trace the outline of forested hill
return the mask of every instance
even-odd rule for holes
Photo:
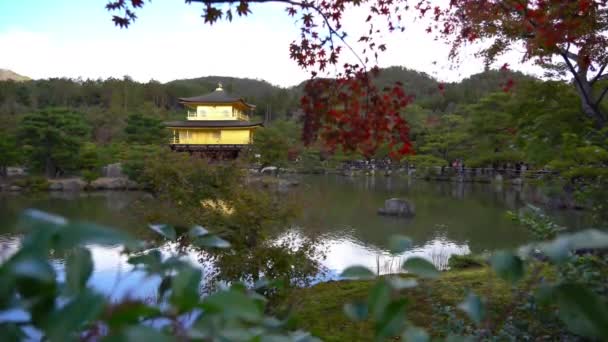
[[[198,95],[213,91],[219,82],[230,92],[244,97],[247,101],[257,105],[256,113],[260,118],[269,110],[272,114],[272,119],[289,118],[298,107],[303,85],[286,88],[273,85],[266,81],[253,79],[216,76],[207,76],[198,78],[177,80],[166,83],[152,81],[145,83],[136,82],[127,76],[121,79],[112,78],[104,80],[88,80],[59,78],[17,82],[13,80],[0,81],[0,122],[5,127],[13,126],[19,115],[47,107],[68,107],[107,121],[102,123],[91,121],[94,126],[98,124],[113,126],[107,129],[111,131],[119,130],[128,114],[138,113],[156,117],[160,119],[179,118],[183,117],[183,110],[178,102],[178,98]],[[429,75],[401,67],[391,67],[382,70],[377,81],[381,87],[396,81],[402,82],[406,91],[415,98],[416,104],[435,113],[445,112],[459,104],[471,103],[489,93],[501,91],[501,85],[510,77],[517,82],[530,77],[517,73],[507,73],[496,71],[487,71],[473,76],[458,83],[446,84],[443,94],[439,89],[439,83]]]

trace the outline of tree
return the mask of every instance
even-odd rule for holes
[[[465,118],[460,115],[454,114],[445,114],[439,118],[437,124],[429,129],[429,133],[424,138],[424,143],[420,147],[420,152],[428,152],[445,160],[449,161],[457,157],[464,158],[464,154],[454,155],[458,150],[462,151],[465,143],[469,140],[469,135],[466,126]]]
[[[89,133],[89,128],[85,123],[82,114],[60,108],[53,108],[32,113],[25,115],[18,128],[18,140],[28,151],[29,163],[34,170],[44,171],[47,176],[54,177],[59,173],[76,167],[81,146]]]
[[[280,167],[284,166],[287,162],[290,148],[295,145],[296,141],[293,141],[295,125],[281,121],[272,124],[271,126],[260,129],[255,132],[255,136],[253,142],[253,152],[260,156],[259,162],[261,163],[261,167],[269,166],[270,165]]]
[[[471,124],[470,132],[472,148],[468,164],[483,166],[490,164],[505,162],[518,162],[524,159],[521,153],[516,147],[515,142],[517,131],[513,117],[512,100],[513,94],[500,92],[492,94],[483,98],[477,103],[466,108],[466,115],[470,116]]]
[[[468,43],[479,41],[489,41],[490,45],[478,52],[488,64],[507,51],[524,45],[525,51],[523,61],[532,61],[546,68],[551,76],[561,76],[570,75],[577,90],[584,114],[593,121],[597,128],[603,128],[607,122],[606,112],[601,108],[602,101],[608,92],[608,85],[599,82],[607,76],[606,69],[608,63],[608,39],[606,35],[608,28],[608,1],[604,0],[506,0],[452,0],[447,7],[433,6],[433,0],[421,0],[417,7],[423,16],[427,14],[432,16],[434,22],[428,29],[429,33],[434,30],[452,44],[451,56],[456,57],[460,48]]]
[[[145,116],[141,114],[132,114],[127,117],[127,123],[125,131],[127,141],[131,143],[150,144],[160,144],[167,141],[167,130],[159,119]]]
[[[594,131],[591,120],[581,116],[579,100],[574,88],[562,82],[548,81],[550,82],[531,82],[521,85],[514,95],[512,102],[512,114],[517,132],[516,140],[518,147],[524,154],[527,161],[539,166],[544,166],[561,154],[565,147],[564,135],[574,134],[591,137]]]
[[[19,152],[17,148],[17,144],[14,136],[5,132],[0,131],[0,177],[7,177],[7,167],[19,161]]]

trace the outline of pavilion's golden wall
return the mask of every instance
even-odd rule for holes
[[[172,128],[172,143],[187,144],[200,144],[204,145],[219,144],[250,144],[252,140],[254,128],[219,128],[215,129],[203,128]]]

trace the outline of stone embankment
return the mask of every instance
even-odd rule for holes
[[[122,191],[143,190],[143,187],[128,178],[122,171],[121,165],[118,163],[108,165],[102,168],[101,177],[88,182],[80,177],[73,177],[52,179],[36,176],[27,176],[27,173],[22,169],[14,171],[12,175],[6,183],[0,184],[0,191],[20,192],[23,191],[62,191],[67,192],[90,191]]]

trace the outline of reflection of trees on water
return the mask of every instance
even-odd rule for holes
[[[304,178],[302,183],[309,185],[298,190],[298,199],[303,207],[303,215],[298,222],[304,231],[317,233],[321,232],[338,236],[342,234],[382,250],[386,249],[388,237],[395,234],[407,235],[415,241],[422,243],[432,240],[436,233],[444,233],[448,240],[458,244],[467,244],[473,252],[481,252],[485,250],[513,247],[525,242],[528,238],[527,232],[506,218],[505,211],[516,209],[524,205],[525,194],[520,189],[507,187],[500,190],[489,184],[412,181],[396,177],[360,177],[354,178],[334,176]],[[416,208],[416,216],[411,219],[398,219],[387,217],[377,217],[376,210],[390,197],[402,197],[413,201]],[[344,227],[353,227],[351,232]]]

